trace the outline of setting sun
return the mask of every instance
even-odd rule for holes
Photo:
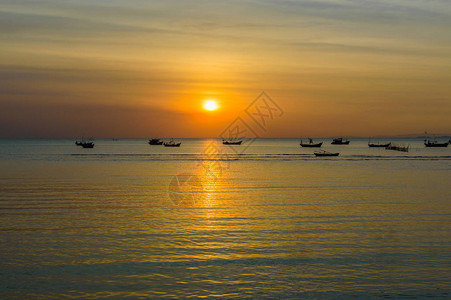
[[[205,102],[203,106],[204,109],[209,111],[213,111],[217,109],[218,109],[218,105],[216,101],[212,100],[209,100]]]

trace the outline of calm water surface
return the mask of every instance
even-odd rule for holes
[[[334,146],[326,139],[323,149],[340,153],[340,157],[320,158],[312,156],[313,149],[300,148],[297,139],[264,139],[236,147],[222,145],[219,140],[184,139],[180,148],[149,146],[146,140],[97,140],[94,150],[76,147],[73,140],[0,140],[0,295],[1,299],[46,298],[266,298],[411,299],[451,297],[451,188],[451,148],[424,148],[421,139],[391,141],[411,146],[409,153],[367,147],[367,140],[352,140],[349,146]]]

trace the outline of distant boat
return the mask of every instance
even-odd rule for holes
[[[173,141],[173,140],[172,138],[169,142],[165,142],[162,144],[166,147],[180,147],[181,143],[182,142],[177,143]]]
[[[394,150],[398,151],[407,152],[409,151],[409,146],[404,146],[392,144],[391,144],[384,149],[389,150]]]
[[[240,145],[242,144],[242,140],[237,140],[239,141],[232,139],[228,140],[224,140],[221,142],[225,145]]]
[[[156,138],[151,138],[153,139],[150,139],[148,143],[150,144],[148,145],[161,145],[163,144],[163,140],[162,142],[161,140]]]
[[[381,147],[385,148],[390,146],[391,144],[391,142],[384,144],[377,143],[377,144],[372,143],[368,142],[368,146],[371,147]]]
[[[440,143],[435,140],[429,140],[429,139],[424,141],[424,145],[427,147],[447,147],[449,143],[449,142]]]
[[[331,144],[336,145],[347,145],[351,142],[349,140],[341,138],[334,138],[332,142],[331,143]]]
[[[302,138],[300,142],[301,147],[321,147],[323,142],[318,143],[314,143],[312,139],[310,137],[309,139],[309,143],[303,143]]]
[[[81,140],[75,142],[76,145],[79,146],[83,147],[84,148],[92,148],[94,147],[94,143],[92,142],[92,138],[87,140],[87,139],[82,138]]]
[[[316,150],[318,151],[314,151],[314,155],[318,157],[335,156],[339,156],[339,153],[333,153],[322,150]]]
[[[94,143],[92,142],[85,142],[80,145],[84,148],[94,148]]]

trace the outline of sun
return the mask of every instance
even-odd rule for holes
[[[205,110],[212,111],[217,110],[219,106],[218,105],[216,101],[213,100],[209,100],[204,103],[203,107]]]

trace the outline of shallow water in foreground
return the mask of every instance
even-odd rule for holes
[[[81,149],[69,140],[0,140],[0,298],[185,298],[192,297],[261,298],[328,298],[393,299],[450,298],[451,294],[451,204],[451,148],[424,148],[421,140],[397,140],[411,146],[409,153],[369,148],[366,140],[353,140],[349,146],[324,145],[325,150],[341,152],[339,157],[315,158],[312,149],[300,148],[298,139],[259,139],[249,146],[224,146],[218,140],[186,139],[180,148],[151,147],[143,140],[98,140],[94,149]]]

